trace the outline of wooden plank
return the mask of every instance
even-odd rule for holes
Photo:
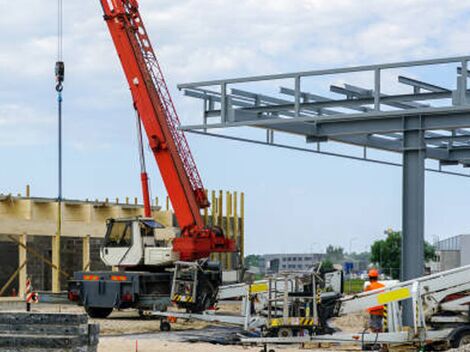
[[[38,335],[42,336],[49,335],[69,336],[82,335],[88,334],[88,326],[83,324],[79,325],[73,324],[74,325],[52,324],[0,324],[0,335],[27,335],[31,336]]]
[[[87,324],[88,318],[86,314],[58,313],[46,313],[24,312],[0,312],[0,324],[49,324],[74,325]]]
[[[88,346],[88,335],[74,336],[16,336],[0,335],[0,347],[2,351],[6,348],[19,348],[21,351],[25,348],[39,348],[47,350],[52,349],[60,349],[58,348],[67,349],[83,346]]]
[[[83,238],[82,249],[82,270],[86,272],[91,270],[90,269],[91,260],[90,257],[90,235],[88,235]]]
[[[19,236],[19,241],[22,245],[18,245],[18,263],[26,263],[27,261],[27,250],[26,252],[27,244],[27,235],[24,234]],[[18,296],[20,297],[24,297],[25,295],[27,275],[27,265],[23,266],[19,272],[19,276],[18,281],[19,279]]]

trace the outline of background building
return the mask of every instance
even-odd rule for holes
[[[436,242],[435,246],[436,250],[436,262],[435,269],[438,271],[443,271],[451,269],[470,264],[470,234],[462,234],[443,240]]]
[[[295,270],[304,270],[308,269],[317,263],[325,259],[325,253],[296,253],[294,254],[266,254],[261,256],[259,260],[259,266],[261,274],[267,274],[280,272],[284,271]]]

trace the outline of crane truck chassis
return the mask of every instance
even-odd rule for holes
[[[152,218],[134,218],[108,219],[107,224],[107,230],[103,244],[100,249],[101,259],[105,264],[117,267],[125,267],[126,271],[75,272],[73,279],[69,281],[68,298],[84,307],[90,316],[96,318],[106,318],[115,309],[121,309],[132,308],[140,311],[151,310],[165,310],[173,302],[193,313],[201,312],[215,304],[218,286],[222,283],[221,269],[218,263],[202,260],[190,263],[190,270],[178,270],[181,265],[177,262],[175,271],[175,262],[177,258],[170,245],[171,240],[165,240],[159,231],[164,230],[164,226],[158,223]],[[175,299],[175,295],[170,295],[173,285],[178,285],[178,290],[189,290],[191,299]]]

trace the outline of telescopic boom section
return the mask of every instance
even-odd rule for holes
[[[235,250],[234,242],[226,238],[219,228],[205,228],[200,209],[210,206],[206,193],[183,131],[178,129],[180,122],[157,58],[149,39],[140,14],[137,0],[100,0],[104,11],[104,18],[107,24],[119,57],[131,91],[135,107],[144,127],[149,143],[157,162],[163,180],[173,206],[177,220],[182,232],[181,236],[173,241],[173,251],[180,253],[180,260],[195,260],[209,256],[213,252],[229,252]]]

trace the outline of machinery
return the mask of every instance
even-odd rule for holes
[[[235,251],[235,243],[224,236],[222,229],[205,227],[200,210],[210,205],[200,176],[183,132],[178,129],[179,119],[158,61],[141,17],[137,0],[100,0],[106,22],[130,88],[137,117],[137,127],[140,145],[141,176],[145,213],[145,218],[127,219],[112,219],[108,221],[105,242],[101,250],[101,257],[103,262],[120,270],[116,273],[76,273],[69,285],[69,298],[85,306],[91,316],[106,316],[115,308],[135,307],[140,309],[153,307],[157,304],[163,307],[160,295],[169,295],[171,276],[166,269],[173,267],[176,260],[189,262],[203,260],[190,268],[197,271],[194,301],[182,304],[192,312],[214,303],[220,281],[214,265],[205,260],[211,253]],[[143,150],[142,131],[145,131],[150,148],[154,156],[173,207],[180,230],[176,238],[170,240],[158,237],[158,229],[163,227],[152,219],[147,175]],[[155,296],[160,297],[153,301],[147,298]],[[204,297],[204,303],[200,304],[199,297]]]
[[[395,346],[404,345],[410,347],[431,350],[444,350],[450,347],[457,347],[470,343],[470,312],[469,308],[470,298],[470,266],[463,267],[411,280],[373,291],[366,292],[352,296],[324,300],[323,296],[317,303],[317,316],[321,316],[321,310],[326,308],[329,313],[324,317],[336,317],[363,311],[370,307],[385,305],[387,309],[387,317],[384,332],[378,333],[372,333],[358,327],[358,333],[347,333],[310,329],[309,333],[303,334],[298,334],[298,327],[289,327],[289,317],[283,315],[283,333],[275,337],[267,335],[257,338],[246,338],[241,341],[250,344],[257,343],[263,345],[267,350],[267,345],[284,344],[323,343],[335,343],[360,344],[364,347],[368,345],[376,346],[381,345]],[[406,300],[411,301],[414,312],[412,326],[406,328],[402,325],[401,304]],[[320,319],[315,325],[323,328]]]
[[[247,331],[261,328],[266,336],[293,336],[306,332],[312,334],[323,334],[333,331],[328,327],[327,320],[334,315],[336,302],[342,296],[343,288],[343,272],[335,270],[327,272],[321,271],[321,266],[309,271],[293,272],[288,272],[276,275],[266,280],[262,280],[251,283],[242,283],[220,286],[217,298],[218,303],[240,303],[240,315],[215,313],[214,309],[200,312],[153,312],[152,315],[160,317],[166,326],[169,326],[169,319],[198,320],[224,323],[241,326]],[[177,267],[184,266],[178,271],[181,276],[174,276],[174,281],[172,294],[173,300],[190,302],[196,298],[203,302],[203,298],[196,296],[197,292],[194,285],[198,282],[191,274],[197,271],[187,269],[196,264],[188,263],[176,263]],[[316,305],[319,301],[323,302],[320,308]]]

